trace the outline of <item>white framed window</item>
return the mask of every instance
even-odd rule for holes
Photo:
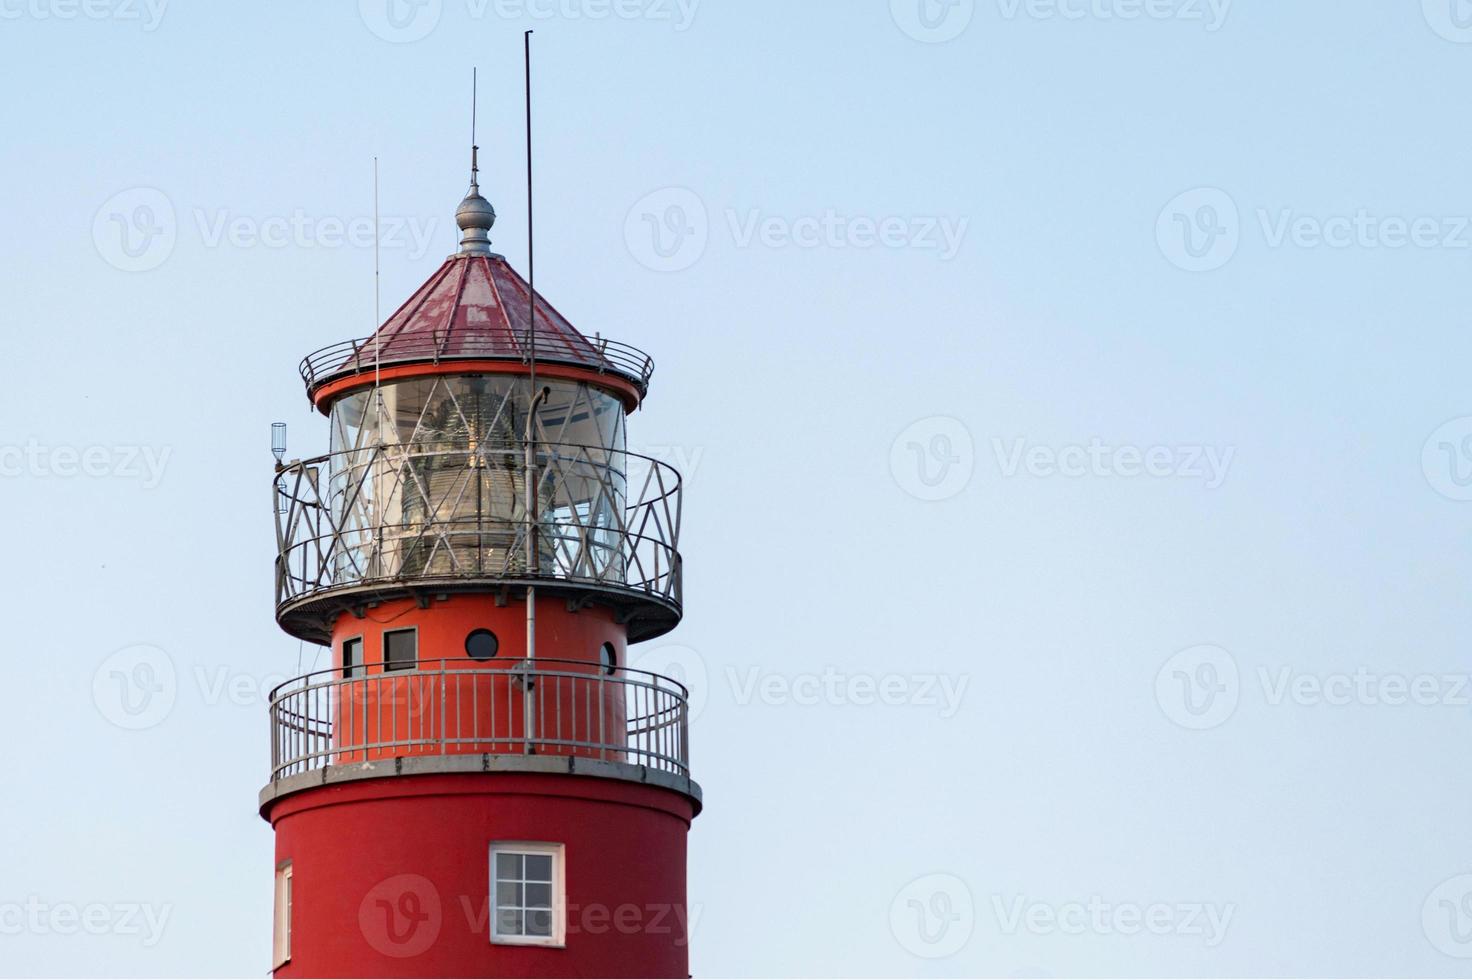
[[[530,842],[493,842],[490,848],[490,879],[492,906],[491,925],[491,942],[498,944],[564,946],[565,938],[564,851],[562,844]]]
[[[291,935],[293,888],[293,869],[291,861],[285,861],[278,867],[275,880],[275,910],[273,936],[273,970],[280,967],[291,959]]]

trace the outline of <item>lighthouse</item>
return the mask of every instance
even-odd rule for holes
[[[258,806],[274,832],[273,974],[277,977],[687,977],[686,837],[702,800],[689,768],[687,690],[676,680],[630,666],[629,647],[671,631],[681,620],[680,474],[627,448],[628,419],[647,397],[654,363],[635,347],[578,329],[544,299],[491,246],[495,210],[480,192],[474,148],[469,191],[455,213],[460,246],[371,336],[317,350],[300,364],[308,398],[328,423],[327,452],[291,461],[275,440],[276,618],[286,634],[323,647],[322,668],[279,685],[270,695],[271,771]]]

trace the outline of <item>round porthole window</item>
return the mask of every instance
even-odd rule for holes
[[[600,662],[605,674],[612,675],[617,670],[617,654],[616,649],[612,643],[604,643],[600,650]]]
[[[489,660],[497,656],[499,645],[498,639],[492,631],[485,629],[478,629],[471,632],[466,638],[465,647],[467,655],[472,659],[479,661]]]

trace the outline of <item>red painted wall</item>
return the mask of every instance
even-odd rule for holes
[[[369,665],[382,664],[381,637],[383,631],[414,627],[419,631],[419,659],[462,659],[472,667],[476,662],[466,657],[464,644],[467,634],[478,627],[493,630],[501,643],[497,661],[515,661],[525,657],[525,603],[516,599],[498,607],[492,595],[459,595],[431,602],[428,608],[421,608],[411,599],[393,600],[366,610],[363,619],[346,613],[339,617],[333,632],[333,664],[341,667],[341,642],[347,638],[362,635]],[[626,652],[626,628],[615,623],[610,609],[595,605],[570,613],[563,598],[542,597],[537,603],[537,656],[596,663],[601,643],[614,642],[621,664]]]
[[[460,774],[387,777],[301,791],[272,804],[266,815],[276,831],[276,863],[293,862],[292,960],[275,972],[280,978],[437,976],[688,977],[688,915],[686,909],[686,836],[694,811],[690,799],[673,791],[596,777],[525,774]],[[564,844],[568,935],[564,949],[495,945],[490,942],[490,845],[495,840]]]
[[[420,607],[411,599],[393,601],[367,611],[363,618],[344,613],[333,629],[332,667],[342,669],[344,640],[362,637],[363,674],[337,687],[332,710],[337,744],[344,748],[331,759],[337,765],[401,756],[523,752],[519,740],[488,740],[482,735],[524,735],[522,686],[509,672],[525,658],[525,602],[498,606],[487,596],[458,596]],[[619,665],[626,654],[626,631],[605,607],[569,611],[564,600],[539,600],[537,654],[544,670],[587,675],[588,682],[566,677],[545,678],[532,693],[544,738],[618,746],[624,744],[625,687],[616,683],[600,685],[593,679],[603,675],[599,654],[604,642],[613,644]],[[418,660],[425,672],[449,671],[448,675],[383,670],[383,633],[410,628],[417,630]],[[487,661],[474,661],[465,652],[465,638],[476,629],[489,629],[499,637],[499,655]],[[617,762],[629,761],[622,753],[545,744],[538,751],[597,758]],[[576,664],[545,663],[550,658]]]

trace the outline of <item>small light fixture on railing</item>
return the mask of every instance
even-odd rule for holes
[[[272,452],[276,462],[277,478],[275,482],[275,510],[278,515],[288,513],[288,502],[283,480],[279,475],[283,468],[283,462],[287,447],[286,436],[286,422],[273,422],[271,428]]]

